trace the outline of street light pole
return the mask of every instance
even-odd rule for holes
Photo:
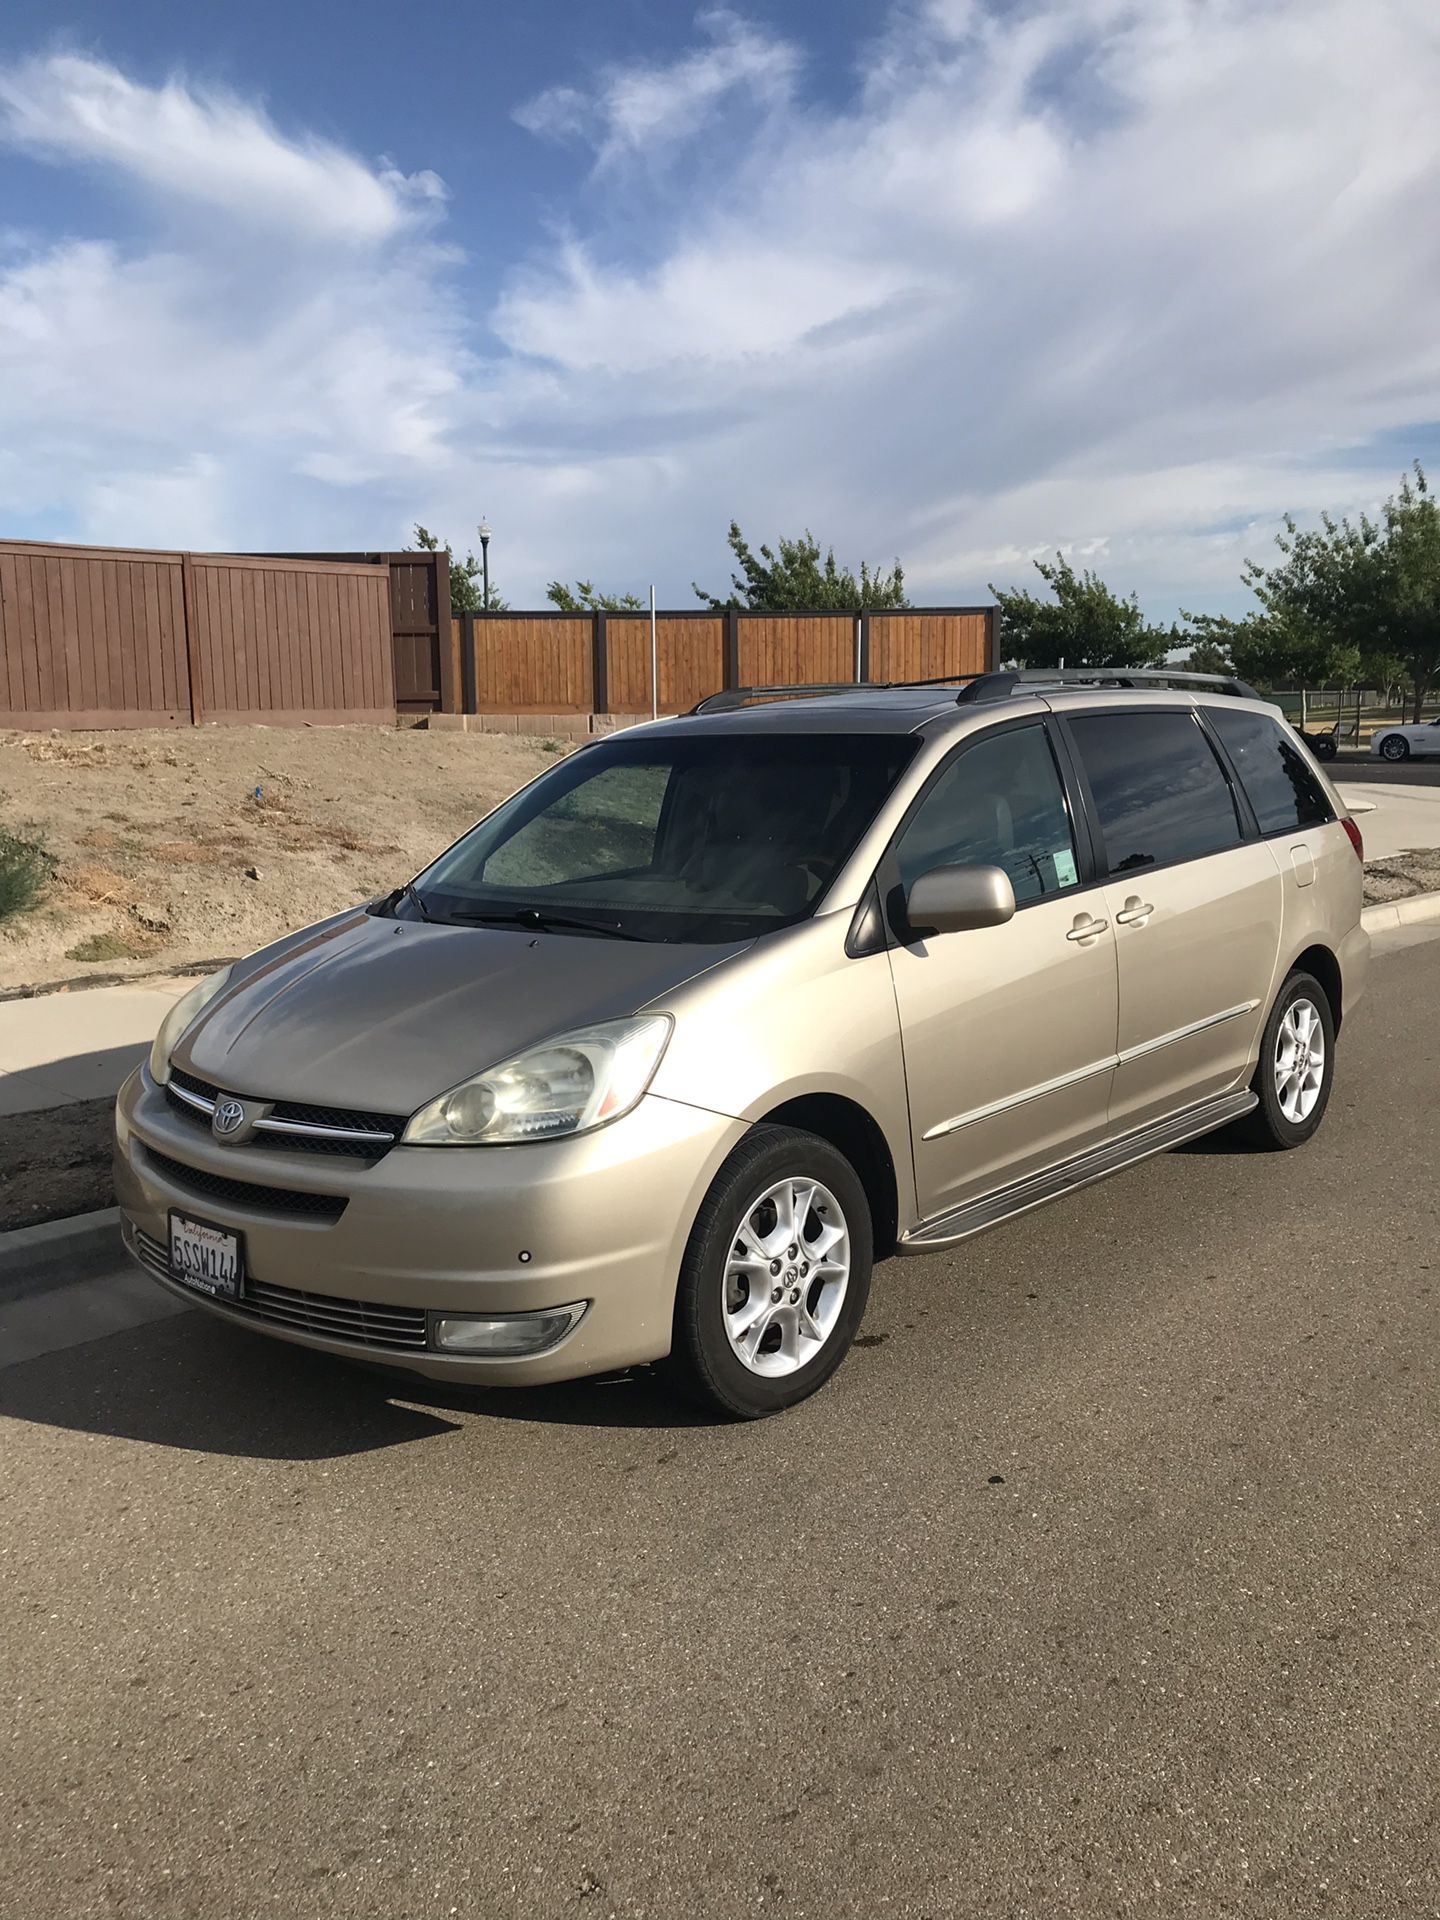
[[[488,550],[492,530],[488,521],[482,520],[477,529],[482,548],[482,578],[483,608],[488,613],[490,596]]]

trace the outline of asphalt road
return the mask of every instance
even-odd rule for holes
[[[820,1398],[782,1419],[745,1428],[685,1424],[646,1379],[510,1398],[437,1398],[220,1327],[187,1310],[0,1370],[1,1912],[13,1920],[507,1919],[511,1916],[1151,1916],[1294,1915],[1413,1920],[1440,1912],[1440,1348],[1439,941],[1384,957],[1342,1041],[1338,1091],[1322,1136],[1297,1155],[1249,1157],[1203,1142],[947,1255],[882,1268],[861,1346]]]
[[[1366,754],[1353,754],[1343,751],[1335,760],[1323,763],[1330,778],[1338,784],[1349,785],[1367,782],[1424,786],[1440,786],[1440,757],[1412,758],[1403,762],[1394,763]]]

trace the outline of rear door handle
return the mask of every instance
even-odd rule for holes
[[[1109,923],[1107,919],[1085,916],[1077,916],[1071,929],[1066,932],[1066,939],[1072,942],[1089,942],[1107,930]]]
[[[1124,908],[1116,913],[1115,917],[1118,925],[1143,924],[1154,912],[1153,904],[1142,902],[1138,896],[1131,896],[1126,901]]]

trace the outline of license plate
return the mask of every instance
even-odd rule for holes
[[[172,1211],[169,1217],[171,1277],[178,1282],[214,1298],[229,1299],[239,1298],[243,1280],[243,1247],[241,1234]]]

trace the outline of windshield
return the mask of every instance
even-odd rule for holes
[[[610,741],[578,753],[497,809],[419,876],[409,897],[416,910],[435,920],[516,925],[657,941],[716,942],[751,938],[797,921],[810,913],[916,750],[909,735],[697,734]]]

